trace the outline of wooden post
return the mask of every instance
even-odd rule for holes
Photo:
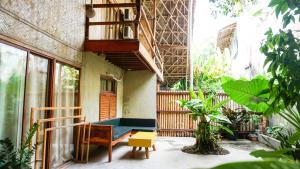
[[[38,128],[37,126],[36,138],[35,153],[35,162],[34,160],[35,164],[35,169],[39,168],[38,167],[37,159],[38,161],[39,159],[39,151],[40,137],[40,127],[41,129],[40,125],[40,121],[38,120],[37,119]],[[32,107],[32,116],[34,111]],[[31,148],[31,145],[30,146]]]
[[[89,19],[90,18],[86,17],[85,30],[85,40],[89,40]]]
[[[153,39],[152,43],[154,50],[155,51],[156,51],[155,42],[156,44],[155,40],[155,36],[156,32],[155,34],[156,30],[156,7],[157,5],[156,0],[153,0],[153,22],[152,20],[153,24],[153,29],[152,30],[153,34],[153,38],[152,41]]]
[[[112,144],[110,143],[108,147],[108,161],[111,162],[112,160]]]
[[[88,140],[87,145],[87,149],[86,158],[86,162],[88,162],[89,155],[90,141],[91,127],[91,123],[89,123],[88,134],[88,138],[87,142]]]
[[[56,60],[53,60],[50,65],[50,72],[49,76],[53,78],[50,78],[50,80],[49,85],[50,83],[49,92],[50,97],[49,102],[49,107],[54,107],[55,105],[55,81],[57,77],[56,76]],[[46,168],[48,169],[52,168],[50,166],[51,156],[50,158],[52,144],[52,140],[53,132],[50,132],[48,137],[47,138],[47,145],[46,149],[47,153],[46,160]],[[53,110],[48,110],[51,112],[47,113],[46,118],[50,118],[54,116],[54,114]],[[53,127],[53,122],[48,122],[50,123],[46,124],[46,127],[49,128]]]
[[[134,23],[135,27],[134,38],[136,39],[140,38],[138,37],[139,35],[139,25],[141,17],[141,0],[136,0],[136,7],[137,13],[136,18]]]
[[[152,145],[153,151],[157,151],[156,150],[155,144]]]
[[[131,154],[134,159],[135,156],[136,148],[138,148],[134,146],[132,150],[132,154]]]
[[[149,159],[149,151],[148,147],[145,147],[146,154],[146,158]]]

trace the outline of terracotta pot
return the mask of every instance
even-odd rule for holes
[[[249,138],[248,136],[249,140],[254,141],[258,141],[258,138],[257,137],[249,136]]]

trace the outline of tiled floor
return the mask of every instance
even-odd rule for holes
[[[86,164],[77,164],[73,163],[66,168],[73,169],[77,168],[84,169],[97,169],[95,168],[104,169],[172,169],[183,169],[206,168],[215,166],[223,163],[236,161],[249,160],[258,160],[248,154],[253,150],[258,149],[267,149],[267,147],[259,143],[254,143],[247,140],[242,140],[237,142],[227,141],[223,141],[222,146],[231,152],[227,155],[201,155],[187,154],[182,152],[181,148],[186,145],[191,145],[195,142],[194,138],[157,137],[156,146],[157,151],[150,150],[150,159],[145,159],[145,155],[144,150],[136,152],[135,158],[131,158],[131,152],[132,148],[127,145],[127,140],[116,145],[113,149],[113,161],[110,163],[107,162],[107,153],[105,149],[98,149],[96,153],[90,156],[90,161]]]

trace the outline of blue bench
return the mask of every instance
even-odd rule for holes
[[[139,131],[150,132],[154,132],[156,129],[156,119],[149,119],[127,118],[116,118],[114,119],[113,119],[97,122],[92,123],[90,137],[90,144],[94,144],[106,146],[108,147],[108,161],[111,162],[112,158],[112,146],[116,145],[118,143],[126,138],[130,137],[133,134]]]

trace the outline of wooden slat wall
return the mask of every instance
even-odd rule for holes
[[[104,92],[100,94],[99,99],[99,120],[101,121],[111,119],[116,117],[116,94],[109,92]]]
[[[176,100],[183,99],[190,99],[189,92],[185,91],[158,91],[157,94],[157,112],[158,130],[158,134],[161,136],[184,137],[188,137],[193,136],[199,120],[193,121],[190,115],[188,110],[181,108],[176,102]],[[249,132],[254,130],[254,127],[252,123],[249,123],[241,127],[240,132]],[[232,101],[231,101],[224,106],[233,109],[241,108],[241,106]],[[219,93],[216,100],[222,101],[228,98],[226,94]]]

